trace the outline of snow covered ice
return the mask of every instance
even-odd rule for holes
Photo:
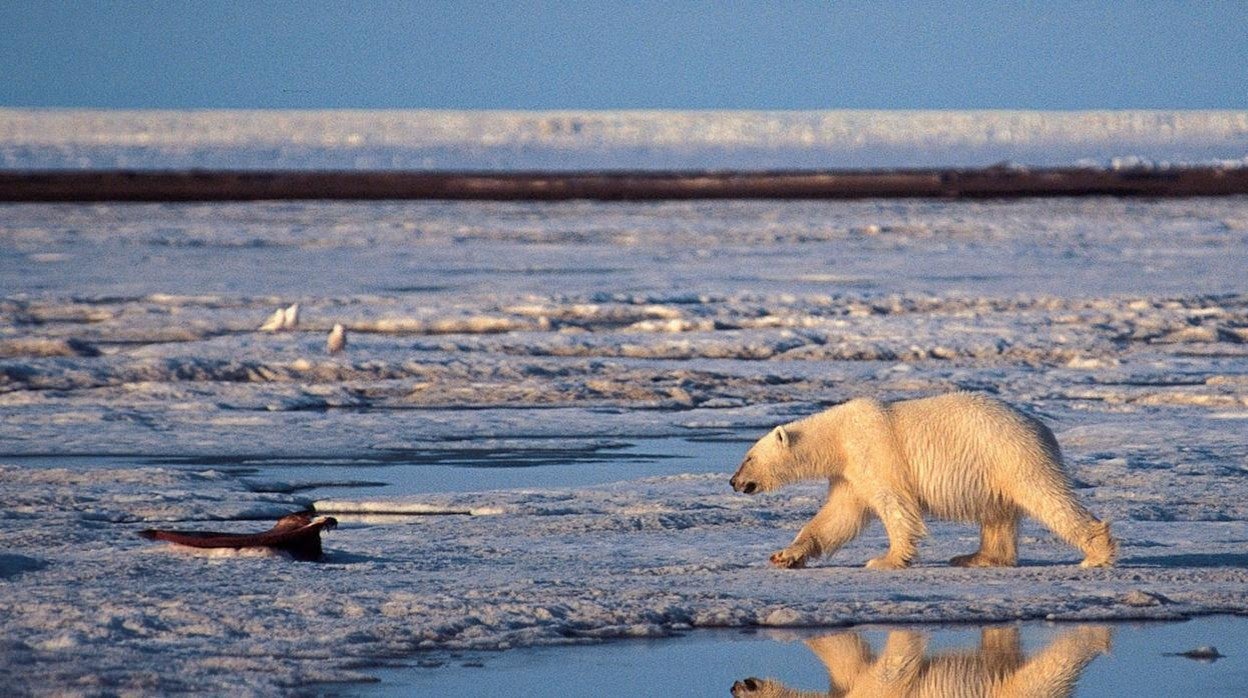
[[[367,678],[378,664],[416,654],[669,636],[692,628],[1052,618],[1091,621],[1248,613],[1248,441],[1248,201],[1230,198],[1163,201],[1101,199],[955,203],[932,201],[648,203],[294,203],[163,205],[13,205],[0,207],[0,567],[0,685],[4,693],[213,692],[272,694]],[[1045,420],[1062,444],[1082,502],[1111,523],[1122,544],[1117,568],[1079,570],[1078,554],[1030,521],[1023,528],[1017,569],[962,570],[945,563],[978,544],[974,527],[932,521],[914,569],[888,574],[861,569],[886,543],[878,524],[838,553],[803,570],[773,570],[766,561],[819,506],[824,489],[814,484],[756,498],[733,494],[726,481],[752,438],[774,425],[861,394],[899,400],[954,389],[987,390]],[[282,514],[310,507],[333,513],[343,524],[324,536],[325,563],[300,563],[262,552],[199,553],[139,539],[143,527],[261,531]],[[299,326],[276,334],[256,330],[275,309],[299,304]],[[343,352],[327,356],[324,337],[339,322],[351,336]],[[561,468],[604,476],[555,483],[542,474]],[[629,446],[644,441],[648,454],[681,456],[641,464]]]

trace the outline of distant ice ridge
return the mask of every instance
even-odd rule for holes
[[[571,111],[549,112],[460,111],[139,111],[0,109],[0,168],[119,168],[474,169],[711,169],[840,168],[985,166],[1005,162],[1026,166],[1054,166],[1093,163],[1107,168],[1117,157],[1155,162],[1243,166],[1248,150],[1248,111],[1110,111],[1082,112],[988,111]]]

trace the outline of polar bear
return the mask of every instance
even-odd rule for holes
[[[1113,564],[1117,546],[1107,526],[1077,502],[1054,435],[1044,424],[991,397],[962,391],[927,398],[884,403],[869,399],[855,399],[799,421],[779,426],[751,447],[730,482],[734,490],[748,494],[770,491],[793,481],[827,479],[831,484],[826,502],[788,547],[770,556],[777,567],[801,567],[810,559],[833,552],[857,535],[873,514],[882,520],[890,542],[887,553],[868,562],[867,568],[894,569],[907,567],[915,559],[917,541],[926,534],[923,516],[981,524],[981,545],[977,552],[952,558],[952,565],[968,567],[1013,566],[1017,561],[1017,531],[1020,514],[1029,514],[1086,555],[1080,566],[1101,567]]]

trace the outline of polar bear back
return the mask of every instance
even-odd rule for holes
[[[884,407],[906,464],[908,482],[922,509],[940,518],[977,521],[1013,515],[1019,487],[1069,491],[1068,481],[1063,471],[1060,451],[1052,432],[1042,423],[991,397],[972,393],[952,393],[934,397],[896,402]]]

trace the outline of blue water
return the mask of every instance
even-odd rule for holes
[[[521,488],[558,488],[581,487],[642,478],[690,473],[723,473],[725,485],[757,433],[726,432],[693,438],[615,438],[563,448],[527,446],[517,438],[510,447],[469,449],[451,447],[382,452],[374,458],[350,457],[270,457],[52,456],[5,456],[5,463],[37,468],[63,467],[72,468],[178,467],[200,470],[210,468],[235,472],[262,488],[264,483],[283,483],[316,498],[404,497],[434,493],[484,491]]]
[[[852,631],[868,644],[877,658],[893,626],[867,626],[851,629],[749,632],[722,630],[695,631],[677,639],[620,641],[590,646],[512,650],[501,653],[430,654],[417,665],[375,670],[380,682],[352,692],[371,697],[406,695],[511,696],[727,696],[734,684],[752,677],[772,679],[787,688],[820,693],[829,690],[829,671],[802,640]],[[1182,622],[1119,623],[1084,626],[1107,629],[1112,645],[1107,653],[1097,653],[1077,676],[1071,696],[1248,696],[1248,618],[1217,616]],[[925,667],[935,667],[944,658],[956,655],[973,656],[980,648],[981,626],[907,626],[901,630],[916,631],[926,638]],[[1079,625],[1030,622],[988,627],[1017,630],[1026,662],[1057,646],[1060,636],[1077,631]],[[1212,644],[1226,657],[1210,662],[1169,655]],[[975,686],[974,677],[966,677],[970,688]]]

